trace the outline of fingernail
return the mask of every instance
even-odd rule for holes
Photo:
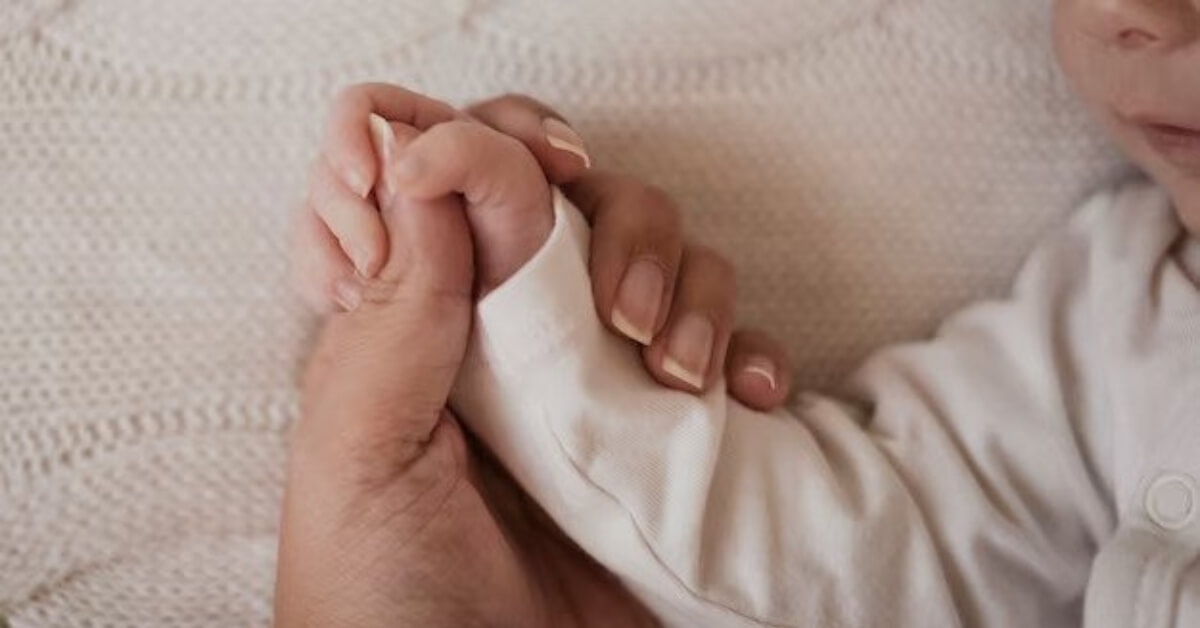
[[[697,389],[701,389],[710,363],[715,332],[712,324],[707,317],[696,314],[689,314],[677,323],[672,331],[666,357],[662,365],[663,370]]]
[[[649,345],[652,341],[662,302],[665,279],[663,270],[658,264],[646,259],[639,259],[628,267],[621,281],[612,313],[612,323],[621,333],[643,345]]]
[[[591,161],[581,137],[567,124],[555,118],[547,118],[542,121],[547,141],[552,147],[577,155],[583,161],[585,168],[590,168]]]
[[[349,311],[355,310],[361,305],[362,299],[361,288],[354,282],[350,280],[339,280],[335,286],[335,300],[344,310]]]
[[[362,174],[356,170],[348,169],[343,173],[343,178],[348,188],[356,195],[360,198],[366,198],[370,191],[370,186]]]
[[[350,252],[351,259],[358,274],[365,278],[369,277],[369,270],[370,256],[367,250],[359,248],[352,248]]]
[[[395,146],[395,135],[390,125],[387,120],[378,114],[373,113],[369,115],[368,124],[374,149],[378,158],[385,163],[389,162]]]
[[[765,380],[772,392],[778,388],[777,380],[777,368],[773,361],[763,356],[754,355],[748,358],[742,369],[742,373],[751,377],[757,377]]]
[[[377,200],[382,206],[391,195],[391,186],[388,174],[388,168],[395,150],[395,135],[388,121],[377,114],[371,113],[368,119],[368,125],[373,146],[380,165]]]

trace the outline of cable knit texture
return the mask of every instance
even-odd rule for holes
[[[287,233],[328,100],[341,87],[365,79],[398,82],[458,103],[505,91],[529,92],[559,107],[583,133],[599,165],[638,175],[668,190],[687,211],[694,235],[726,252],[739,266],[742,321],[762,325],[786,341],[804,386],[830,387],[873,346],[928,333],[939,318],[966,301],[1000,292],[1036,237],[1122,166],[1072,101],[1051,63],[1046,1],[964,2],[960,0],[612,0],[603,4],[530,0],[321,0],[299,3],[278,0],[7,0],[0,8],[0,611],[16,628],[32,626],[259,626],[268,624],[287,426],[297,417],[296,378],[316,323],[290,295],[285,279]]]

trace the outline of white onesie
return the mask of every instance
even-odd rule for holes
[[[853,376],[844,401],[805,395],[793,412],[759,413],[733,402],[719,384],[703,398],[665,389],[645,374],[637,348],[607,330],[596,315],[587,268],[587,226],[557,193],[556,227],[542,251],[517,275],[481,303],[471,349],[452,401],[455,408],[570,537],[617,575],[670,626],[1121,627],[1200,626],[1200,522],[1200,293],[1192,279],[1200,268],[1200,245],[1185,236],[1163,191],[1139,181],[1096,197],[1029,259],[1009,300],[972,307],[945,324],[934,340],[880,351]]]

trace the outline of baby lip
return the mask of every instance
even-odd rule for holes
[[[1149,123],[1145,125],[1153,131],[1167,136],[1176,137],[1183,139],[1200,137],[1200,130],[1179,125],[1164,123]]]
[[[1129,123],[1167,135],[1176,135],[1181,137],[1200,136],[1200,123],[1195,123],[1179,118],[1162,115],[1147,114],[1123,115]]]
[[[1200,172],[1200,129],[1185,122],[1161,117],[1139,116],[1130,116],[1129,121],[1136,125],[1150,146],[1169,162],[1183,169]]]
[[[1153,124],[1142,127],[1151,138],[1156,143],[1165,148],[1188,150],[1200,150],[1200,130],[1192,129],[1172,125]]]

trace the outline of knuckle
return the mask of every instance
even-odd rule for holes
[[[515,92],[506,92],[498,97],[493,101],[497,106],[523,108],[532,108],[537,104],[536,100],[524,94]]]
[[[481,124],[474,123],[473,136],[478,144],[480,151],[494,163],[499,164],[506,164],[522,168],[537,168],[536,160],[523,142],[519,139]]]
[[[673,203],[669,194],[660,187],[652,184],[644,183],[639,184],[641,199],[648,205],[658,207],[663,207],[672,205]]]
[[[483,140],[489,141],[494,143],[496,147],[506,152],[523,154],[528,152],[524,143],[520,140],[514,137],[481,125],[476,125],[480,127],[476,131]]]
[[[664,208],[671,205],[670,197],[659,187],[636,180],[626,180],[625,185],[628,191],[628,194],[639,207],[655,211],[660,211]]]
[[[609,198],[626,196],[638,181],[628,175],[615,173],[598,168],[594,168],[582,174],[568,185],[571,190],[586,193],[591,196]]]
[[[573,182],[569,184],[572,188],[577,188],[581,190],[610,190],[620,186],[626,177],[612,172],[600,169],[592,169],[585,172]]]
[[[365,103],[370,103],[369,93],[377,84],[364,82],[348,86],[340,90],[335,96],[332,102],[332,107],[333,111],[343,111],[359,107]]]
[[[752,350],[778,345],[768,334],[759,329],[753,328],[747,329],[739,330],[738,335],[740,342]]]
[[[616,210],[652,221],[655,226],[661,229],[671,231],[680,231],[682,222],[681,213],[669,193],[659,187],[629,177],[611,176],[606,180],[602,179],[596,183],[612,190],[610,197]]]
[[[739,329],[733,334],[731,347],[739,354],[746,355],[761,353],[772,345],[758,329]]]
[[[674,231],[682,230],[682,218],[680,210],[669,193],[655,185],[644,185],[641,193],[642,201],[642,208],[664,227]]]
[[[459,138],[464,135],[468,127],[474,123],[464,120],[456,119],[437,124],[433,126],[425,132],[425,135],[432,139],[442,140]]]
[[[550,108],[540,101],[528,95],[521,93],[509,92],[502,95],[495,101],[498,108],[502,108],[514,111],[522,111],[535,116],[542,117],[552,112]]]
[[[521,163],[529,152],[520,140],[495,130],[479,122],[463,120],[456,120],[436,126],[430,132],[441,130],[439,137],[435,140],[451,158],[466,162],[475,162],[480,161],[496,165]],[[534,160],[530,154],[528,161]]]
[[[571,199],[585,207],[596,207],[604,203],[610,202],[614,195],[614,191],[620,189],[620,177],[609,172],[598,170],[591,170],[585,172],[575,180],[564,185],[564,190]]]
[[[433,135],[439,141],[444,142],[453,147],[461,150],[465,150],[487,140],[486,126],[478,122],[467,120],[456,119],[436,125],[426,132]]]
[[[335,111],[342,110],[360,98],[361,98],[361,85],[353,85],[339,90],[334,96],[331,102],[331,109]]]
[[[638,179],[628,175],[609,172],[589,172],[584,180],[587,184],[601,191],[609,197],[632,203],[638,201],[644,192],[645,184]]]
[[[470,128],[473,123],[459,120],[455,120],[436,125],[429,129],[421,139],[425,140],[419,144],[423,148],[417,150],[431,151],[435,153],[446,153],[449,158],[455,160],[463,159],[472,152],[472,147],[475,141]]]
[[[695,265],[702,267],[705,274],[714,277],[724,283],[731,283],[735,281],[736,270],[733,264],[722,254],[709,246],[692,243],[689,247],[689,254]]]

